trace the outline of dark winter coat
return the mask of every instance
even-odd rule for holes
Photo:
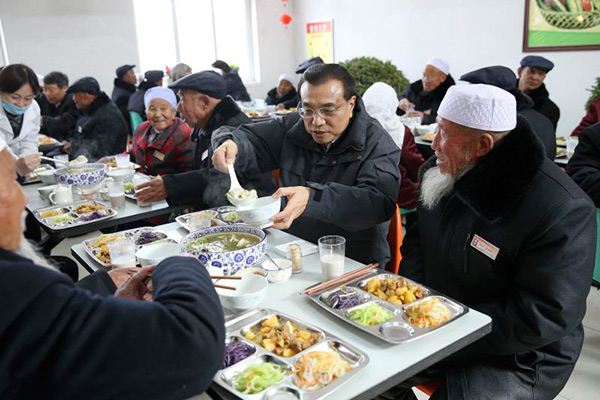
[[[68,140],[72,136],[76,121],[80,113],[75,105],[72,94],[67,94],[57,106],[49,103],[45,95],[42,93],[35,98],[40,107],[44,122],[40,129],[40,133],[54,138],[58,140]]]
[[[232,69],[223,76],[226,84],[227,91],[227,95],[231,96],[234,100],[241,101],[251,101],[251,98],[248,92],[239,75],[237,70]]]
[[[424,159],[415,142],[411,130],[405,127],[405,132],[401,152],[399,167],[401,173],[400,188],[398,193],[397,204],[402,208],[408,210],[415,209],[418,195],[419,181],[418,172],[420,167],[423,163]]]
[[[225,126],[235,127],[252,122],[230,97],[225,97],[215,108],[204,130],[196,128],[192,134],[191,140],[195,143],[193,152],[192,171],[164,176],[163,178],[168,194],[167,202],[171,205],[194,205],[200,208],[210,208],[229,204],[226,198],[226,194],[230,186],[229,174],[224,174],[214,168],[212,164],[212,157],[211,140],[213,132],[220,127]],[[276,189],[276,185],[273,175],[264,173],[253,176],[238,176],[243,187],[247,189],[256,189],[261,196],[271,195]]]
[[[278,98],[277,92],[277,88],[273,88],[268,92],[266,100],[265,100],[267,105],[278,105],[283,103],[285,110],[297,106],[300,100],[296,90],[293,87],[292,90],[282,97]]]
[[[600,98],[598,98],[589,106],[586,114],[579,124],[571,134],[571,136],[578,136],[583,130],[589,126],[600,122]]]
[[[534,90],[530,90],[524,93],[528,96],[533,100],[534,104],[533,109],[545,116],[551,121],[554,126],[555,132],[560,116],[560,111],[558,107],[549,97],[549,93],[544,84],[542,83],[540,87]]]
[[[397,99],[401,100],[405,98],[415,105],[415,110],[423,112],[425,114],[421,125],[428,125],[436,122],[437,111],[448,89],[456,83],[450,74],[448,74],[446,80],[439,85],[433,92],[424,93],[422,80],[419,80],[407,86],[404,94],[399,95]],[[405,112],[398,108],[396,114],[401,116],[405,114]]]
[[[552,160],[554,160],[556,156],[556,139],[555,128],[549,119],[537,111],[533,109],[533,101],[527,96],[520,91],[519,90],[511,92],[516,98],[518,115],[522,116],[530,123],[531,127],[542,143],[545,149],[545,154]]]
[[[243,126],[233,133],[219,131],[213,138],[214,146],[232,135],[239,147],[235,166],[237,175],[280,170],[280,187],[307,186],[312,189],[309,202],[303,214],[293,222],[287,232],[316,244],[321,235],[340,235],[346,238],[346,256],[364,263],[375,261],[384,266],[390,258],[390,251],[386,239],[390,219],[395,211],[400,177],[398,166],[400,151],[389,135],[376,120],[368,115],[360,98],[355,105],[354,116],[345,132],[332,144],[328,151],[322,146],[316,143],[306,130],[304,123],[297,113],[288,114],[281,119]],[[255,168],[254,172],[248,168]]]
[[[137,112],[142,118],[146,122],[147,118],[145,111],[144,97],[147,90],[153,87],[158,86],[154,83],[145,81],[139,84],[139,86],[137,91],[130,96],[128,101],[127,110]]]
[[[175,118],[170,128],[159,134],[156,137],[151,143],[148,142],[153,128],[148,121],[144,122],[138,126],[132,139],[131,147],[129,151],[133,158],[134,162],[141,166],[145,174],[154,176],[159,175],[172,174],[189,171],[192,163],[192,150],[193,144],[190,138],[192,130],[182,119]]]
[[[597,123],[584,129],[579,136],[579,142],[572,157],[569,161],[567,167],[567,172],[571,177],[590,197],[594,202],[596,207],[600,208],[600,123]]]
[[[0,399],[61,399],[184,399],[200,393],[207,389],[222,363],[224,347],[224,320],[221,305],[205,268],[196,260],[182,257],[170,258],[160,263],[153,273],[153,302],[127,300],[100,296],[74,286],[73,282],[63,274],[38,266],[12,252],[0,250],[0,288],[2,309],[0,319]]]
[[[126,146],[127,132],[127,125],[118,109],[105,93],[101,92],[95,100],[85,109],[80,111],[80,115],[77,120],[74,132],[70,142],[70,148],[69,153],[72,158],[82,155],[92,162],[106,156],[123,152]]]
[[[461,363],[468,365],[479,363],[502,365],[505,371],[531,372],[535,386],[531,387],[532,398],[550,399],[555,397],[568,380],[583,345],[583,317],[595,262],[596,230],[596,209],[586,194],[544,154],[542,147],[527,123],[520,117],[518,126],[456,183],[454,192],[445,198],[432,210],[426,210],[419,204],[417,215],[418,223],[407,235],[401,249],[403,256],[400,273],[425,284],[491,317],[493,332],[450,357],[455,369]],[[479,251],[475,246],[479,237],[499,249],[494,259]],[[434,156],[423,165],[421,173],[435,166],[436,160]],[[465,388],[474,382],[463,382]]]
[[[137,91],[136,85],[126,82],[119,78],[114,78],[114,88],[111,96],[111,100],[113,101],[120,111],[124,118],[127,124],[128,134],[131,134],[130,119],[128,109],[128,104],[130,96]]]

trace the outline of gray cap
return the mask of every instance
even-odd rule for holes
[[[164,72],[160,70],[150,70],[145,72],[144,76],[146,80],[146,81],[154,83],[159,81],[163,79],[164,75]]]
[[[512,70],[503,66],[490,66],[466,73],[460,77],[460,80],[476,84],[486,84],[495,86],[510,92],[517,87],[517,78]]]
[[[123,65],[119,67],[115,71],[118,78],[122,78],[127,72],[135,67],[135,65]]]
[[[227,93],[226,86],[224,79],[221,75],[213,71],[201,71],[184,77],[169,85],[169,88],[176,90],[181,89],[189,89],[197,91],[213,98],[220,99],[225,98]]]
[[[554,64],[549,60],[540,56],[530,55],[523,58],[520,63],[521,67],[531,67],[540,69],[546,72],[550,72],[554,68]]]
[[[100,92],[100,87],[98,82],[95,78],[91,77],[83,77],[75,82],[67,89],[67,93],[74,93],[83,92],[88,93],[94,95],[98,95]]]
[[[324,62],[322,58],[317,56],[310,59],[306,60],[301,63],[300,63],[295,72],[295,73],[299,74],[303,73],[309,68],[314,65],[320,64],[324,64]]]

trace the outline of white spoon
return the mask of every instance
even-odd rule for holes
[[[234,189],[238,188],[242,188],[237,178],[234,168],[233,164],[228,164],[228,170],[231,182],[229,192],[230,192]]]

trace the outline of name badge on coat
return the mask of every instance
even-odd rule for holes
[[[166,156],[162,153],[156,150],[155,150],[153,154],[154,157],[161,161],[164,161],[165,157]]]
[[[477,250],[491,259],[496,260],[498,254],[500,249],[484,239],[475,234],[471,242],[471,246]]]
[[[208,156],[208,149],[204,151],[201,155],[201,161],[204,161]]]

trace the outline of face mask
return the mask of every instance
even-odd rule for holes
[[[17,106],[9,102],[4,100],[2,103],[2,105],[5,111],[14,115],[21,115],[25,113],[29,107],[31,105],[23,106],[24,107]]]

